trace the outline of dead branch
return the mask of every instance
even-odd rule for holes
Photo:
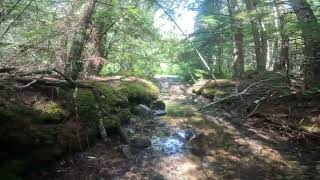
[[[37,75],[42,74],[40,75],[48,74],[48,75],[52,74],[52,71],[50,70],[36,70],[38,71],[26,72],[18,72],[17,71],[16,76],[22,77],[27,76]]]
[[[41,74],[43,75],[39,78],[34,80],[27,84],[26,85],[17,87],[19,89],[23,89],[28,87],[31,86],[31,85],[36,83],[36,82],[44,77],[44,74]]]
[[[261,103],[257,103],[255,107],[246,117],[247,118],[248,118],[255,114],[259,107],[260,107]]]
[[[61,76],[69,83],[72,85],[75,85],[76,84],[75,81],[74,81],[70,78],[65,75],[61,72],[55,68],[52,70]]]
[[[214,105],[225,101],[235,97],[239,97],[239,96],[241,97],[243,95],[247,95],[249,90],[255,86],[264,82],[265,82],[281,78],[283,77],[274,77],[276,78],[272,78],[258,81],[250,85],[245,89],[242,92],[238,93],[236,91],[236,93],[226,97],[220,100],[212,102],[206,105],[205,105],[198,109],[198,111],[202,111],[202,110]]]

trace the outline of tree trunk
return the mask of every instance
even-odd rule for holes
[[[229,14],[232,20],[233,40],[233,51],[234,55],[233,70],[233,77],[237,78],[241,78],[244,74],[244,57],[243,42],[243,38],[242,25],[241,20],[237,19],[236,17],[239,12],[239,8],[237,0],[229,0],[228,2],[228,6]]]
[[[286,68],[286,64],[289,60],[289,38],[287,34],[283,33],[281,36],[281,45],[280,58],[280,62],[278,70],[285,70]],[[287,68],[289,68],[288,66]]]
[[[98,76],[103,66],[104,62],[103,56],[104,57],[103,53],[102,40],[103,34],[102,30],[102,26],[100,23],[99,25],[95,25],[93,28],[91,38],[92,47],[93,51],[89,61],[89,67],[88,71],[90,75]]]
[[[223,35],[221,29],[219,31],[220,35],[219,36],[219,42],[217,46],[218,46],[217,49],[218,47],[217,58],[217,63],[216,74],[221,77],[223,74],[222,70],[223,56]]]
[[[71,0],[68,4],[64,10],[65,12],[65,17],[60,27],[60,30],[59,30],[62,34],[62,36],[60,40],[60,45],[58,53],[59,60],[58,62],[58,66],[57,68],[62,71],[66,64],[68,56],[68,41],[72,26],[69,25],[72,24],[72,19],[73,21],[75,8],[76,3],[79,3],[78,0]]]
[[[304,40],[305,49],[304,50],[305,60],[303,72],[304,76],[304,81],[306,89],[312,89],[310,88],[320,87],[320,51],[319,53],[320,45],[320,38],[319,34],[320,30],[320,25],[317,20],[314,14],[306,0],[290,0],[291,5],[295,13],[300,24],[301,24],[302,36]]]
[[[266,66],[267,46],[267,38],[266,33],[263,29],[261,20],[259,18],[255,17],[253,17],[250,21],[254,41],[255,49],[256,61],[257,67],[257,71],[264,71],[266,70]],[[255,6],[252,0],[245,0],[245,3],[248,10],[251,11],[255,10]]]
[[[266,66],[268,50],[268,38],[267,33],[264,27],[264,25],[261,19],[259,19],[260,36],[261,44],[261,54],[262,58],[260,62],[259,61],[259,65],[257,62],[258,71],[266,71]]]
[[[276,65],[276,64],[279,60],[279,41],[278,37],[276,37],[271,48],[272,48],[272,52],[270,56],[271,58],[268,68],[270,69],[274,69]]]
[[[83,63],[81,59],[84,46],[86,42],[87,36],[87,30],[89,26],[90,21],[96,2],[96,0],[90,0],[85,10],[81,21],[79,26],[79,30],[75,33],[71,47],[66,66],[66,70],[65,74],[69,75],[74,80],[78,79],[79,75],[83,68]]]
[[[285,23],[286,25],[285,19],[285,15],[281,8],[279,2],[280,4],[279,0],[275,0],[274,2],[275,4],[276,12],[278,15],[279,22],[278,26],[278,30],[280,34],[281,39],[281,43],[280,56],[279,61],[276,62],[274,69],[277,70],[285,70],[286,66],[286,62],[288,62],[289,58],[289,37],[285,31]]]

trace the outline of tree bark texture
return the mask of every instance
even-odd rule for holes
[[[78,31],[75,33],[71,47],[68,58],[66,66],[66,72],[64,72],[74,80],[78,79],[79,75],[83,68],[83,64],[84,64],[81,59],[83,50],[87,39],[87,30],[89,26],[91,17],[96,3],[96,0],[90,0],[88,3],[83,15],[82,19],[80,23]]]
[[[305,60],[303,72],[304,76],[304,81],[306,89],[312,89],[310,88],[320,87],[320,34],[319,36],[320,29],[320,25],[315,16],[312,10],[306,0],[290,0],[291,5],[296,15],[302,31],[302,37],[304,41],[304,46],[305,46],[304,50]]]

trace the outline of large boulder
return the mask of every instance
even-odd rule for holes
[[[119,86],[117,88],[121,93],[127,97],[130,103],[135,104],[145,104],[149,106],[151,105],[151,103],[157,99],[159,95],[159,91],[157,87],[152,82],[144,80],[138,79],[134,79],[129,81],[129,80],[121,82]]]
[[[132,113],[144,119],[149,119],[153,117],[153,113],[151,109],[148,106],[141,104],[138,105],[132,108]]]

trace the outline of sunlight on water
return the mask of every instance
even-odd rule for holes
[[[194,133],[189,130],[182,130],[175,133],[175,134],[168,137],[155,137],[151,139],[152,146],[154,150],[159,151],[161,151],[167,154],[172,154],[181,153],[187,140],[192,139],[190,138],[194,137]]]

